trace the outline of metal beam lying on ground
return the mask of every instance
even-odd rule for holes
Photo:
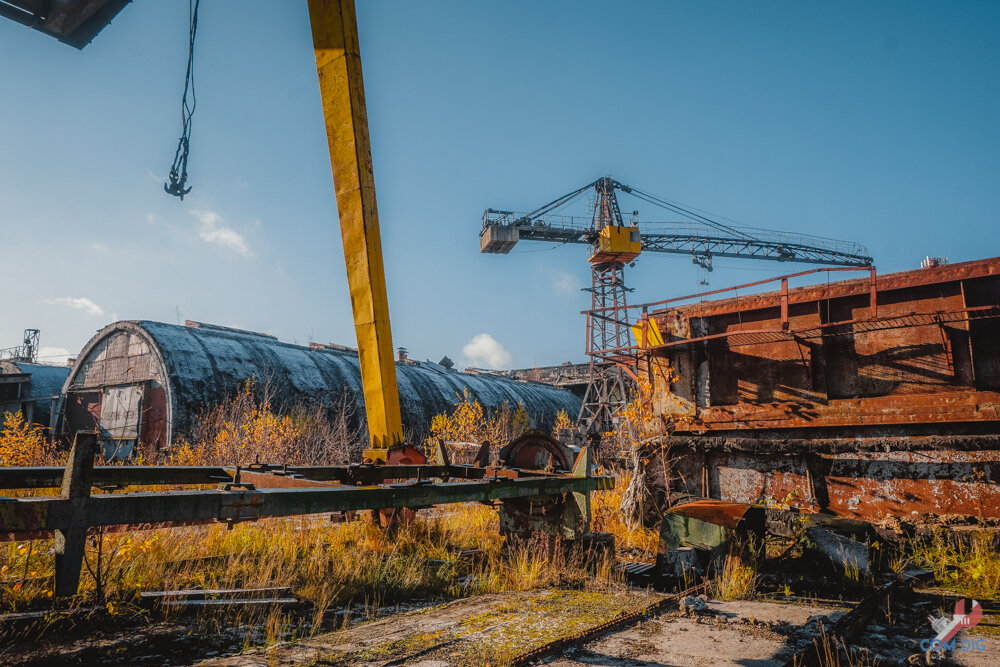
[[[890,609],[894,598],[909,591],[909,585],[901,578],[893,578],[867,595],[856,607],[832,624],[827,633],[834,641],[831,651],[839,657],[839,645],[845,645],[858,635],[881,609]],[[823,658],[824,652],[819,643],[815,642],[798,652],[780,667],[819,667],[828,663]]]

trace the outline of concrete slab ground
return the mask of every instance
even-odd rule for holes
[[[212,667],[312,664],[360,665],[395,664],[426,667],[497,664],[558,638],[569,636],[629,611],[646,607],[661,596],[643,591],[548,591],[469,598],[267,650],[200,663]],[[670,613],[587,646],[551,663],[557,665],[632,665],[636,664],[721,665],[776,665],[802,643],[811,641],[819,621],[829,624],[847,610],[831,607],[761,602],[710,602],[697,611]]]
[[[550,590],[470,597],[438,606],[393,616],[333,633],[328,633],[294,643],[201,663],[204,667],[273,667],[291,665],[379,665],[387,663],[411,665],[476,665],[499,664],[527,650],[605,622],[621,614],[644,608],[661,597],[655,593],[617,588],[603,591]]]
[[[778,667],[791,657],[795,651],[808,646],[817,635],[819,622],[829,625],[847,612],[848,608],[752,601],[725,602],[709,600],[705,607],[690,615],[672,613],[585,645],[549,663],[553,667],[579,667],[585,665],[599,665],[628,667],[642,665]]]
[[[414,667],[477,666],[502,663],[556,639],[568,637],[622,614],[641,609],[662,597],[647,591],[616,589],[601,591],[548,590],[473,597],[386,618],[374,622],[272,648],[199,663],[203,667],[251,667],[303,665],[405,665]],[[829,627],[852,608],[852,604],[761,601],[720,601],[689,597],[683,608],[544,659],[551,667],[628,667],[705,666],[778,667],[820,637],[820,626]],[[931,635],[925,612],[933,611],[926,600],[910,604],[896,606],[889,625],[872,624],[848,647],[855,655],[854,664],[879,665],[924,664],[919,640]],[[969,634],[981,640],[981,651],[955,651],[951,663],[976,667],[1000,664],[1000,636],[986,631]]]

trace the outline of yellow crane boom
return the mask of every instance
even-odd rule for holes
[[[386,462],[388,449],[404,444],[382,255],[354,0],[308,0],[316,63],[323,107],[360,362],[368,426],[371,442],[363,457],[368,460]]]
[[[358,347],[370,442],[363,455],[369,462],[424,463],[424,457],[416,448],[403,444],[402,425],[387,300],[354,0],[307,0],[317,68]],[[48,9],[31,0],[0,0],[0,16],[37,29],[77,48],[82,48],[111,21],[130,0],[62,0]],[[182,177],[174,188],[164,187],[170,194],[185,194]],[[198,9],[195,2],[191,32],[192,47]]]

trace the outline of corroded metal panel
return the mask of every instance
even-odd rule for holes
[[[813,428],[976,421],[1000,422],[1000,344],[1000,258],[878,277],[874,294],[868,278],[683,306],[653,314],[670,340],[653,354],[665,355],[678,377],[669,388],[659,387],[654,407],[680,431]]]
[[[813,388],[811,371],[812,363],[812,348],[802,340],[791,339],[776,341],[766,345],[715,348],[708,355],[711,380],[710,393],[712,405],[728,405],[746,402],[758,403],[776,401],[818,400],[822,395]],[[707,334],[763,329],[781,329],[782,320],[779,308],[769,308],[760,310],[724,315],[709,319],[704,323]],[[788,318],[791,330],[806,329],[820,324],[819,312],[813,303],[792,306]]]
[[[911,518],[926,515],[969,515],[1000,519],[1000,451],[995,449],[966,451],[936,450],[843,452],[835,454],[772,455],[747,452],[701,452],[676,448],[670,451],[671,488],[696,496],[703,494],[698,475],[703,466],[709,477],[708,495],[727,502],[778,504],[876,521],[888,516]],[[659,472],[648,476],[655,482]]]
[[[650,353],[668,360],[676,376],[671,384],[657,386],[652,402],[662,421],[654,424],[669,454],[670,464],[647,464],[647,477],[664,480],[664,490],[734,502],[771,502],[875,520],[887,515],[960,514],[1000,518],[1000,375],[1000,258],[879,276],[874,289],[867,278],[681,306],[652,314],[668,340]],[[763,444],[758,448],[737,443],[755,439]]]
[[[975,386],[982,389],[990,389],[1000,391],[1000,340],[1000,319],[970,321],[970,346],[969,351],[972,357],[971,365]],[[970,306],[977,307],[986,306],[996,302],[997,295],[1000,291],[1000,276],[992,276],[969,279],[962,282],[965,301]]]
[[[167,415],[165,390],[160,386],[153,385],[146,388],[142,407],[141,430],[140,441],[152,452],[157,452],[166,446],[166,423]]]
[[[110,386],[103,390],[100,420],[100,428],[104,437],[118,439],[137,439],[139,434],[139,417],[142,409],[143,389],[141,385]]]

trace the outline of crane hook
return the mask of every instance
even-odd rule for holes
[[[191,187],[184,188],[184,184],[186,183],[186,173],[182,174],[179,179],[176,171],[172,170],[169,175],[170,183],[163,185],[164,191],[168,194],[179,197],[182,202],[184,197],[191,191]]]

